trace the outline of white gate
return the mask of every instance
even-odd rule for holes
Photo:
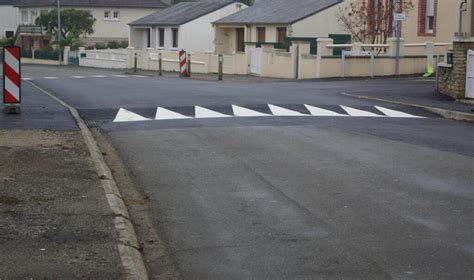
[[[251,49],[251,53],[250,70],[251,73],[254,74],[260,75],[261,74],[262,58],[262,49],[260,48],[254,48],[256,49]]]
[[[468,51],[467,60],[466,79],[466,88],[465,97],[468,98],[474,98],[474,53],[473,49]]]

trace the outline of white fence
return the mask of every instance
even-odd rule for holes
[[[111,49],[99,50],[86,50],[80,47],[79,54],[79,65],[81,66],[101,68],[116,69],[126,69],[128,66],[128,54],[127,49],[117,49],[109,50]]]

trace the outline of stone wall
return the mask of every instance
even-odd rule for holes
[[[440,69],[439,78],[439,92],[446,95],[450,96],[456,99],[461,99],[465,98],[466,69],[467,63],[467,53],[469,49],[474,49],[474,39],[469,41],[455,41],[453,44],[453,66],[445,65],[441,65]]]

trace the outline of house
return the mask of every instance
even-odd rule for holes
[[[132,1],[128,0],[61,0],[60,3],[62,9],[70,8],[90,11],[96,20],[94,27],[94,33],[88,36],[84,40],[87,45],[93,45],[96,43],[105,43],[111,41],[124,41],[128,40],[129,34],[129,28],[127,24],[132,21],[168,7],[168,5],[158,0],[136,0]],[[19,19],[21,25],[34,25],[37,17],[41,14],[56,8],[57,0],[18,0],[16,5],[19,9]]]
[[[414,7],[407,15],[407,19],[402,24],[402,30],[401,35],[407,43],[419,43],[428,41],[439,42],[449,42],[453,40],[459,29],[459,10],[460,4],[465,0],[417,0],[413,1]],[[470,19],[474,8],[472,0],[467,0],[466,10],[463,14],[464,19],[462,25],[462,32],[474,33],[474,26]]]
[[[247,7],[246,5],[232,1],[221,1],[219,2],[183,2],[163,10],[137,20],[130,23],[130,46],[136,47],[140,49],[144,49],[149,48],[171,50],[176,49],[183,49],[197,51],[210,51],[214,49],[214,38],[215,34],[214,29],[211,23],[216,20],[238,12]]]
[[[350,36],[347,32],[343,30],[336,17],[339,8],[343,5],[348,5],[349,1],[337,0],[260,0],[254,5],[246,9],[218,20],[214,22],[215,26],[216,37],[215,44],[216,52],[226,54],[237,52],[243,52],[245,48],[243,43],[272,43],[276,45],[281,45],[287,43],[287,40],[327,37],[342,37],[345,42],[350,41]]]
[[[18,9],[13,5],[18,1],[14,0],[0,0],[0,39],[5,38],[11,38],[13,37],[19,22],[18,19]]]

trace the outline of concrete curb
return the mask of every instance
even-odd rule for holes
[[[474,122],[474,114],[449,110],[433,107],[416,104],[402,102],[384,99],[372,97],[357,95],[349,94],[341,91],[341,95],[349,97],[357,98],[390,103],[400,105],[409,106],[422,109],[431,113],[436,114],[444,118],[459,121],[463,121]]]
[[[68,109],[76,121],[80,129],[85,142],[87,146],[94,164],[110,208],[114,215],[114,226],[118,233],[118,249],[125,272],[125,279],[141,279],[145,280],[149,279],[147,271],[141,254],[139,245],[133,225],[130,220],[130,216],[124,202],[110,169],[106,163],[100,150],[91,132],[75,108],[38,86],[30,81],[26,81],[30,84],[60,104]]]

